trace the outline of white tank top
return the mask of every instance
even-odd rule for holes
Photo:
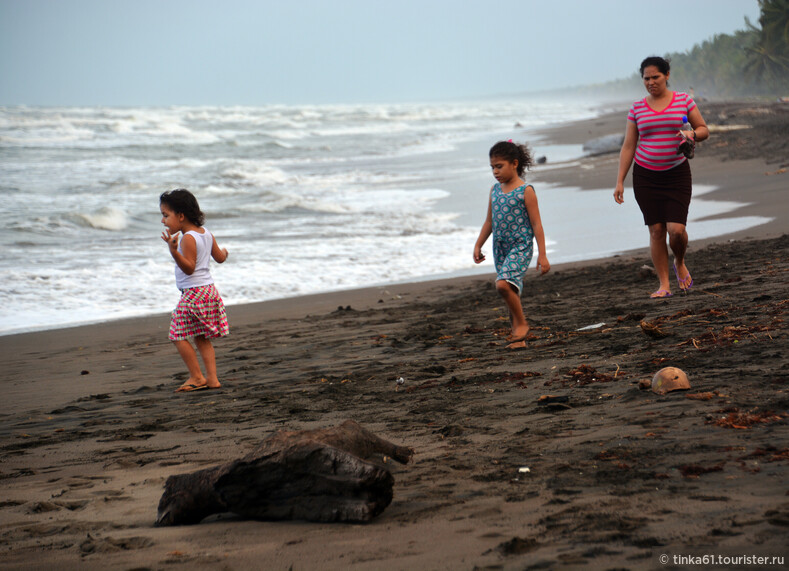
[[[195,239],[197,252],[196,261],[194,272],[190,275],[185,274],[177,264],[175,266],[175,273],[176,285],[180,290],[208,285],[214,283],[209,268],[209,260],[213,244],[213,236],[207,229],[203,228],[205,233],[201,234],[195,231],[189,231],[185,234],[191,235]],[[183,236],[178,246],[178,252],[183,253],[181,248]]]

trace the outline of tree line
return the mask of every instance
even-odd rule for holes
[[[745,19],[746,29],[730,34],[719,34],[695,46],[687,52],[666,54],[671,61],[672,77],[677,88],[686,91],[692,87],[698,96],[723,97],[756,95],[789,96],[789,0],[759,0],[760,12],[758,26]]]
[[[759,0],[760,15],[756,25],[745,17],[745,29],[731,34],[720,34],[693,46],[689,51],[662,54],[671,61],[671,89],[694,93],[697,98],[727,98],[747,96],[765,96],[774,97],[789,96],[789,0]],[[643,97],[643,86],[639,74],[636,70],[630,77],[591,86],[583,86],[562,90],[561,95],[574,96],[589,92],[591,87],[598,98],[616,100]]]

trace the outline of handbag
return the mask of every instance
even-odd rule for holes
[[[695,148],[696,144],[695,140],[691,139],[685,139],[678,147],[678,152],[682,153],[687,159],[692,159],[695,154]]]

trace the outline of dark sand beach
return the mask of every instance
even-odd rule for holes
[[[8,569],[263,569],[679,569],[674,556],[789,557],[789,323],[789,220],[786,106],[741,102],[700,106],[712,125],[755,124],[755,128],[714,132],[693,161],[694,181],[720,186],[710,197],[749,203],[736,213],[775,217],[770,224],[700,243],[692,240],[687,260],[696,284],[690,293],[659,301],[647,298],[656,285],[645,250],[587,263],[556,267],[546,276],[527,275],[524,299],[533,334],[526,351],[506,351],[507,313],[488,276],[372,288],[229,308],[232,335],[215,343],[222,390],[173,394],[185,376],[182,362],[167,339],[168,315],[0,338],[3,404],[0,415],[0,567]],[[395,479],[393,503],[368,525],[253,521],[225,515],[193,526],[153,527],[165,478],[242,457],[275,430],[329,427],[351,418],[386,439],[416,450],[409,465],[387,463]],[[537,172],[537,179],[590,188],[614,187],[617,155],[584,159],[580,167]],[[545,132],[555,142],[576,142],[624,130],[624,112]],[[689,376],[692,389],[659,396],[639,385],[666,366],[681,367]],[[771,137],[754,137],[755,129],[779,124]]]

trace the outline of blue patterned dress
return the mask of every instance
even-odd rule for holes
[[[520,294],[524,276],[533,256],[533,231],[525,204],[524,191],[530,185],[525,184],[507,193],[502,192],[500,183],[496,183],[491,192],[491,204],[493,247],[494,259],[497,275],[497,280],[504,280],[516,287]]]

